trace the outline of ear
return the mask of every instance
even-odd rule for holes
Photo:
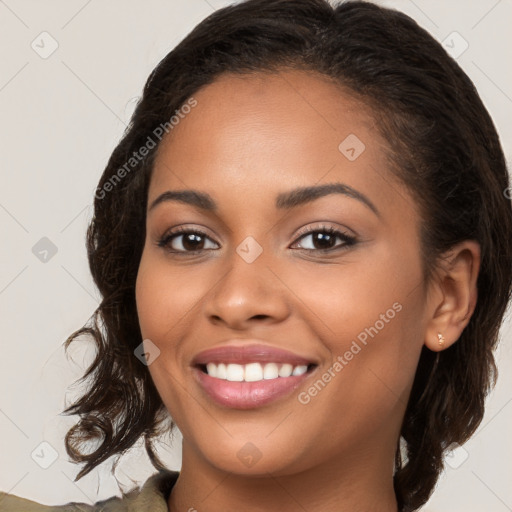
[[[470,320],[476,306],[477,298],[477,280],[480,267],[480,261],[481,253],[479,244],[475,241],[467,240],[453,247],[440,258],[440,264],[429,286],[428,311],[429,316],[425,334],[425,344],[431,351],[439,351],[447,348],[457,341]],[[439,333],[444,339],[440,344]]]

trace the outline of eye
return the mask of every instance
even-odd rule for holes
[[[183,227],[181,227],[166,233],[158,242],[158,246],[164,248],[170,252],[177,253],[193,253],[204,250],[209,250],[218,248],[218,245],[214,242],[203,232],[197,229],[190,229]]]
[[[356,244],[356,238],[332,227],[321,226],[316,228],[308,228],[302,232],[298,240],[305,240],[306,242],[301,243],[299,249],[303,249],[307,251],[314,251],[327,252]],[[342,243],[336,244],[337,239]],[[294,245],[298,244],[296,241]]]

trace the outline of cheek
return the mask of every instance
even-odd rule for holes
[[[144,249],[138,271],[136,283],[136,300],[139,323],[143,340],[149,339],[159,348],[159,355],[148,367],[149,372],[161,398],[175,421],[182,425],[184,421],[182,411],[186,409],[188,396],[179,392],[183,388],[185,377],[180,359],[181,353],[179,341],[187,330],[187,322],[194,305],[198,303],[199,283],[189,281],[194,273],[178,272],[165,262],[165,258]]]
[[[334,384],[329,384],[330,390],[317,399],[318,413],[321,409],[330,410],[334,404],[346,410],[353,408],[353,414],[363,423],[363,409],[377,422],[403,406],[412,381],[423,342],[422,332],[422,277],[420,261],[416,253],[384,248],[372,255],[371,261],[356,258],[344,265],[321,266],[295,280],[293,290],[307,306],[304,310],[309,324],[329,350],[333,367],[319,376]],[[360,408],[365,403],[369,409]],[[291,282],[291,274],[287,282]]]
[[[399,343],[402,338],[399,332],[395,332],[404,320],[405,316],[409,317],[413,309],[420,314],[421,304],[414,305],[410,303],[415,297],[415,292],[421,289],[422,280],[421,267],[418,255],[412,250],[405,248],[403,253],[389,244],[380,244],[371,250],[363,249],[359,253],[348,254],[343,262],[334,264],[313,266],[298,270],[292,267],[280,269],[285,282],[289,283],[294,293],[306,307],[303,312],[316,325],[315,330],[328,340],[332,350],[337,349],[344,352],[347,340],[368,338],[377,330],[381,334],[394,332],[388,343]],[[411,311],[406,315],[398,311],[406,308]]]
[[[195,273],[179,267],[166,264],[165,259],[159,256],[149,255],[144,251],[138,271],[136,286],[136,299],[139,321],[143,337],[157,340],[157,343],[171,343],[182,324],[186,324],[188,316],[207,291],[203,289],[204,280],[200,280]]]

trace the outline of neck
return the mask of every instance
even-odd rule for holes
[[[223,471],[211,465],[184,441],[183,446],[183,462],[179,477],[169,498],[168,504],[170,512],[184,511],[221,512],[228,510],[243,510],[247,512],[260,512],[272,510],[283,512],[295,512],[299,510],[320,510],[327,512],[397,512],[397,503],[393,488],[392,467],[389,456],[376,461],[376,453],[371,451],[340,457],[296,473],[278,476],[270,473],[256,476],[235,474]]]

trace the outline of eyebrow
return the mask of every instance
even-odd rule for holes
[[[340,183],[332,183],[316,186],[302,187],[283,193],[279,194],[276,199],[276,208],[281,209],[289,209],[297,207],[334,193],[341,194],[359,201],[371,210],[376,215],[380,218],[380,212],[370,200],[363,194],[350,186]],[[155,199],[151,204],[148,211],[152,210],[159,204],[169,201],[175,201],[180,202],[194,206],[206,211],[217,211],[218,207],[214,200],[209,194],[193,190],[180,190],[178,191],[166,191]]]
[[[330,194],[342,194],[351,198],[358,200],[380,217],[380,213],[373,203],[363,194],[350,186],[340,183],[331,183],[322,185],[298,188],[278,195],[276,201],[276,207],[280,209],[288,209],[296,207],[315,200]]]
[[[181,190],[179,191],[166,191],[155,199],[150,206],[148,210],[149,211],[153,210],[159,204],[170,201],[176,201],[191,205],[207,211],[217,211],[217,206],[216,204],[209,194],[208,194],[193,190]]]

